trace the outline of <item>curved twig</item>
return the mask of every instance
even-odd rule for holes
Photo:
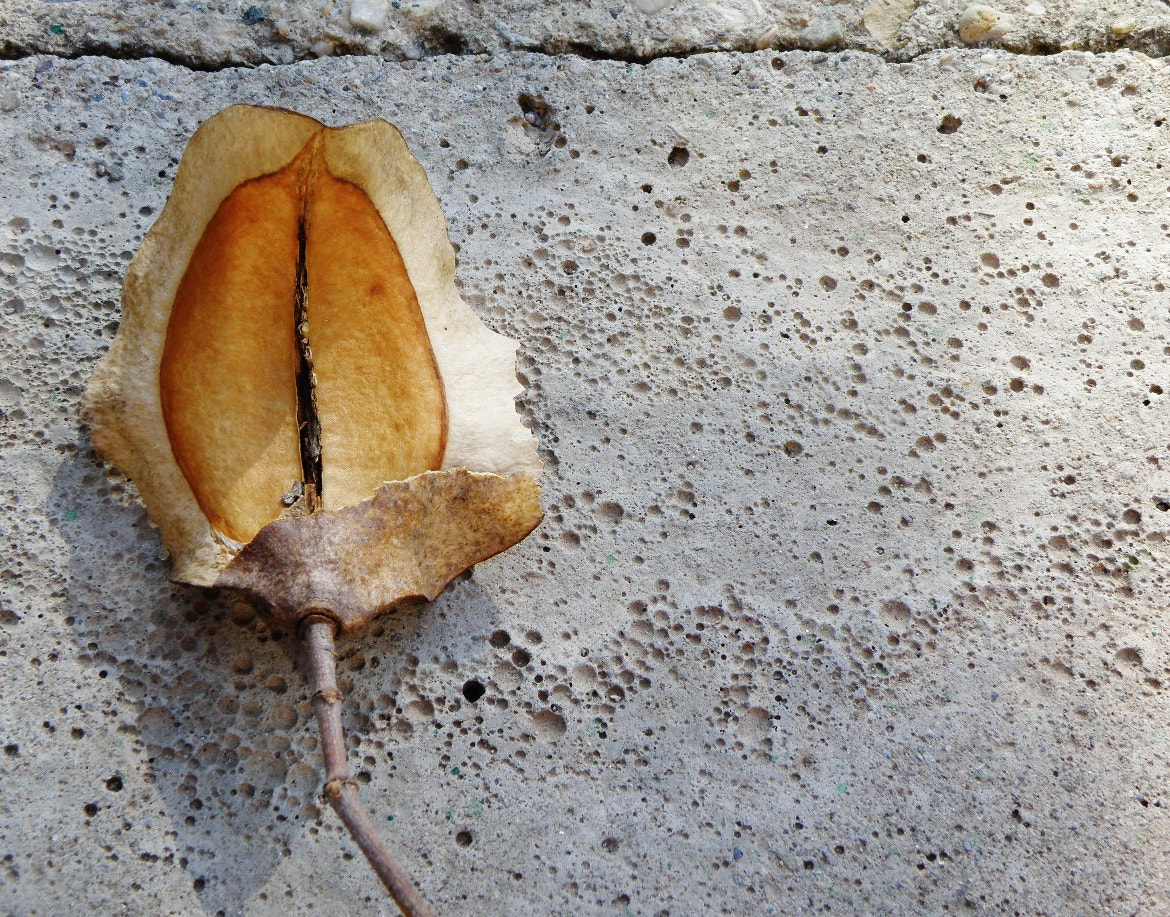
[[[308,664],[314,704],[321,736],[326,772],[324,795],[348,829],[353,838],[406,917],[434,917],[433,913],[406,873],[386,848],[372,820],[358,800],[356,784],[349,772],[340,709],[343,697],[337,686],[333,622],[322,616],[307,618],[303,633],[308,649]]]

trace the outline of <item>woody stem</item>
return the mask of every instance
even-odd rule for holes
[[[405,872],[386,848],[372,820],[358,800],[356,784],[349,772],[340,709],[343,698],[337,686],[333,622],[323,617],[308,618],[302,632],[308,648],[308,665],[314,705],[318,721],[326,770],[324,794],[379,877],[406,917],[433,917],[433,913]]]

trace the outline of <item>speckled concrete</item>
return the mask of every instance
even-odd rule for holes
[[[432,606],[397,615],[342,645],[348,728],[366,803],[440,915],[946,914],[1103,915],[1168,913],[1166,575],[1170,488],[1167,122],[1170,71],[1135,54],[1018,57],[982,50],[941,51],[901,66],[861,53],[712,54],[642,65],[518,54],[391,63],[354,58],[203,74],[156,61],[25,59],[0,70],[0,407],[3,556],[0,577],[0,913],[372,915],[391,911],[370,873],[318,796],[320,763],[294,642],[234,598],[169,584],[158,541],[125,480],[108,481],[77,419],[80,390],[117,328],[120,273],[163,203],[184,140],[202,119],[233,101],[285,105],[335,124],[381,115],[399,124],[433,181],[458,246],[463,294],[493,327],[521,341],[522,412],[544,446],[546,522],[527,542],[478,568]]]
[[[0,54],[11,56],[40,52],[69,56],[89,53],[128,57],[157,56],[205,70],[241,64],[286,64],[298,59],[345,54],[374,54],[395,60],[445,53],[473,53],[535,50],[637,60],[709,50],[753,51],[758,49],[865,50],[896,60],[909,60],[932,49],[978,43],[1033,55],[1071,49],[1101,51],[1129,48],[1156,55],[1170,52],[1170,5],[1132,0],[995,0],[985,4],[960,0],[712,0],[326,0],[231,0],[191,2],[152,0],[130,4],[117,0],[8,0],[0,10]],[[960,28],[973,20],[970,7],[985,7],[981,27]]]

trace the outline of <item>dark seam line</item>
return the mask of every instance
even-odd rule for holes
[[[297,412],[300,459],[306,509],[311,514],[321,509],[322,485],[322,465],[320,435],[320,422],[317,407],[311,348],[308,337],[307,292],[308,288],[305,221],[303,215],[298,224],[298,256],[296,269],[294,325],[298,358],[296,377]]]
[[[942,44],[924,49],[911,57],[904,58],[883,54],[872,49],[844,44],[837,47],[822,49],[803,48],[790,43],[783,43],[761,49],[752,46],[721,48],[702,48],[645,55],[601,52],[581,45],[571,45],[563,49],[525,48],[507,48],[477,52],[433,54],[423,60],[472,58],[500,53],[530,54],[552,58],[577,58],[593,62],[644,66],[657,60],[683,60],[704,55],[804,52],[802,53],[827,55],[853,53],[871,55],[890,65],[909,64],[936,52],[948,50],[993,51],[1015,57],[1051,57],[1070,50],[1094,54],[1109,54],[1125,50],[1161,57],[1166,47],[1157,41],[1142,45],[1106,41],[1099,47],[1088,44],[1084,47],[1065,48],[1055,44],[1044,44],[1028,50],[1010,50],[996,46],[969,47],[961,44]],[[231,70],[254,70],[262,66],[280,69],[319,59],[307,56],[282,65],[267,61],[222,63],[196,62],[158,49],[136,53],[98,47],[65,53],[9,47],[0,50],[0,60],[20,60],[38,56],[69,60],[93,57],[109,60],[140,61],[155,59],[192,71],[215,73]],[[385,63],[402,63],[406,60],[384,58],[375,53],[363,54],[341,53],[325,59],[373,59]]]

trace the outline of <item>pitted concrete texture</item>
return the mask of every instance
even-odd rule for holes
[[[361,0],[179,2],[158,0],[129,4],[115,0],[10,0],[0,11],[0,52],[10,57],[39,52],[61,55],[102,54],[124,57],[155,56],[205,70],[241,64],[285,64],[305,58],[350,54],[377,54],[389,59],[409,59],[439,53],[475,54],[533,50],[640,61],[707,50],[754,51],[758,49],[865,50],[904,62],[935,48],[979,44],[1034,55],[1070,49],[1104,51],[1128,48],[1154,55],[1170,52],[1170,9],[1164,4],[1117,0],[1084,3],[1071,0],[995,0],[987,3],[946,0],[849,0],[828,4],[814,0]]]
[[[0,579],[0,913],[385,915],[390,905],[319,795],[321,764],[294,639],[233,598],[169,584],[158,540],[124,479],[108,481],[77,418],[80,391],[118,326],[120,274],[165,201],[183,143],[201,120],[234,101],[285,106],[335,124],[382,116],[398,124],[431,177],[459,247],[462,291],[491,326],[521,342],[522,412],[544,447],[546,522],[522,545],[482,565],[432,605],[389,617],[341,646],[347,729],[364,799],[408,870],[442,915],[946,914],[1107,915],[1168,913],[1166,538],[1170,521],[1167,68],[1135,54],[1016,57],[980,50],[938,52],[905,66],[860,53],[713,54],[641,65],[531,55],[433,58],[414,65],[353,58],[206,74],[161,63],[41,57],[9,63],[0,74],[2,495],[5,554]]]

